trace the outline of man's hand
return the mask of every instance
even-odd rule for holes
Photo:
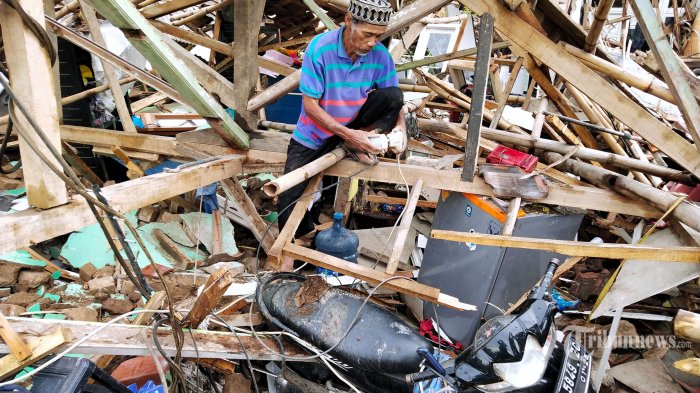
[[[341,136],[346,142],[349,147],[358,151],[367,153],[375,155],[381,153],[382,150],[374,146],[371,142],[369,138],[374,135],[378,135],[374,131],[370,132],[362,131],[360,130],[348,129],[348,131]]]

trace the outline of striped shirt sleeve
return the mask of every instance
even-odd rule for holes
[[[377,69],[375,76],[375,88],[379,89],[383,88],[392,87],[398,87],[398,79],[396,70],[394,62],[389,53],[383,46],[380,50],[382,52],[381,63],[384,66],[380,69]]]
[[[311,50],[305,53],[302,63],[302,72],[300,82],[300,90],[303,94],[317,99],[322,97],[325,90],[325,82],[323,66],[314,56],[315,43],[313,41],[309,46]]]

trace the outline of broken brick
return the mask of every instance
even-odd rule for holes
[[[45,271],[23,270],[19,273],[17,281],[19,285],[22,285],[28,288],[35,288],[43,284],[48,283],[51,278],[51,274]]]
[[[134,308],[134,304],[130,300],[109,298],[104,300],[102,304],[102,309],[107,312],[113,315],[120,315],[126,313],[130,311]]]
[[[79,270],[79,274],[81,278],[84,282],[90,281],[94,276],[97,271],[97,269],[93,264],[88,262],[88,263],[84,264]]]

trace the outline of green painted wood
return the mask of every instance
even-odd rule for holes
[[[249,137],[232,119],[218,101],[211,96],[199,83],[187,66],[174,52],[164,40],[162,35],[135,7],[129,0],[102,0],[90,2],[96,10],[118,28],[122,29],[129,40],[140,53],[149,60],[152,65],[185,99],[190,106],[201,115],[208,118],[210,125],[229,143],[239,148],[249,149]]]

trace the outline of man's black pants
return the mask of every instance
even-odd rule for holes
[[[396,125],[396,121],[403,104],[403,93],[397,86],[375,90],[369,93],[367,100],[362,107],[355,118],[347,127],[353,129],[363,129],[369,127],[380,129],[384,132],[390,132]],[[315,150],[307,147],[292,139],[289,144],[285,166],[285,174],[305,165],[332,151],[342,140],[337,136],[331,136],[320,148]],[[302,195],[308,184],[309,179],[280,194],[278,198],[279,228],[282,229],[286,223],[293,208],[289,206],[294,204]],[[315,229],[314,221],[308,211],[299,226],[296,233],[297,237],[308,233]]]

